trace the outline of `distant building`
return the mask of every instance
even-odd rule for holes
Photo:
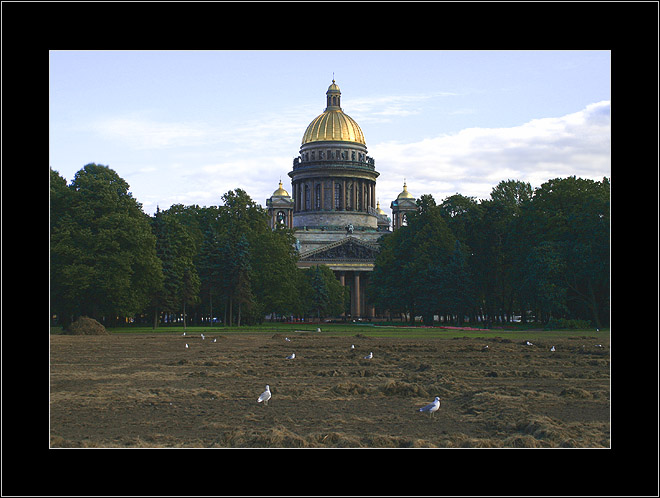
[[[300,269],[323,263],[332,269],[342,284],[350,289],[352,319],[374,317],[374,308],[366,302],[365,293],[379,248],[378,239],[384,234],[390,232],[390,220],[381,208],[376,196],[376,180],[380,174],[375,170],[375,160],[368,155],[364,134],[356,121],[342,111],[341,104],[341,91],[333,80],[326,93],[326,107],[324,112],[311,121],[304,133],[299,154],[293,161],[293,170],[287,174],[291,177],[292,197],[282,186],[281,180],[278,188],[266,202],[272,228],[279,223],[295,230]],[[394,219],[393,230],[405,224],[406,213],[416,209],[415,199],[408,191],[404,181],[404,190],[391,205]]]

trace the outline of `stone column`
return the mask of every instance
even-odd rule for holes
[[[342,180],[341,199],[341,209],[342,211],[346,211],[346,180],[344,179]]]
[[[293,183],[293,193],[294,207],[294,211],[296,211],[297,213],[298,208],[297,189],[297,183]]]
[[[354,274],[354,287],[353,291],[354,297],[354,306],[352,310],[352,318],[357,318],[361,316],[361,310],[360,273],[356,271]]]

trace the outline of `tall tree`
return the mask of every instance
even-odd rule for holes
[[[158,209],[152,221],[152,227],[157,240],[157,252],[162,264],[164,280],[162,289],[154,294],[152,298],[152,306],[154,310],[154,328],[158,327],[158,317],[160,311],[171,313],[184,312],[184,327],[185,323],[185,306],[196,302],[199,289],[199,279],[193,260],[196,253],[196,247],[188,228],[181,223],[175,214]]]
[[[609,254],[610,182],[606,177],[601,182],[573,177],[560,178],[549,180],[536,189],[528,214],[529,223],[533,228],[534,245],[538,246],[545,242],[552,242],[562,262],[563,274],[563,285],[566,289],[566,304],[571,315],[580,318],[590,318],[598,328],[608,319],[609,309]]]
[[[73,316],[86,315],[102,321],[106,317],[106,324],[118,316],[130,316],[142,311],[149,303],[151,295],[160,288],[163,280],[160,261],[156,256],[155,237],[151,232],[149,218],[128,190],[129,186],[116,172],[106,166],[89,163],[77,172],[68,189],[68,194],[63,194],[62,181],[55,177],[51,186],[55,208],[51,213],[51,305],[66,323]],[[61,200],[66,196],[67,206],[62,209]]]
[[[344,311],[345,293],[345,289],[334,275],[333,271],[325,265],[315,265],[308,269],[303,271],[307,280],[307,284],[301,289],[308,295],[306,311],[313,313],[320,322],[321,317],[330,316],[338,316]]]

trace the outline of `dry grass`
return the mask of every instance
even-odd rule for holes
[[[115,335],[103,336],[51,336],[51,447],[150,447],[419,448],[492,448],[609,447],[609,347],[582,351],[583,338],[558,339],[556,354],[541,348],[529,348],[515,341],[490,341],[488,351],[483,351],[484,339],[410,339],[362,337],[332,337],[310,334],[288,334],[292,342],[285,342],[283,336],[230,336],[213,343],[208,338],[153,335]],[[442,407],[433,417],[417,411],[436,396],[442,397]],[[274,396],[266,407],[255,401],[268,383]],[[375,352],[372,360],[361,359],[370,351]],[[296,360],[283,359],[292,352],[296,352]],[[353,342],[357,351],[349,351]]]

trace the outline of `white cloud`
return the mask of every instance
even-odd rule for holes
[[[196,146],[207,142],[210,138],[209,129],[200,123],[188,122],[181,123],[175,122],[160,122],[134,114],[130,115],[112,117],[94,122],[91,127],[98,135],[107,140],[122,142],[126,145],[135,149],[153,149],[168,148],[180,146]]]
[[[600,179],[604,176],[610,176],[611,163],[610,124],[610,101],[604,101],[588,105],[584,110],[560,117],[535,119],[516,127],[504,128],[469,128],[453,134],[446,134],[412,143],[389,142],[370,145],[370,155],[376,158],[376,168],[381,174],[380,178],[397,179],[395,189],[387,182],[379,180],[378,185],[382,207],[384,197],[393,199],[401,190],[402,180],[406,178],[409,190],[416,196],[430,192],[437,201],[457,192],[467,196],[488,198],[493,187],[503,180],[511,179],[527,181],[535,188],[552,178],[576,175],[583,178]]]
[[[439,97],[453,96],[459,95],[451,92],[436,92],[427,94],[399,95],[391,95],[371,98],[353,99],[350,100],[350,114],[363,123],[376,122],[391,122],[393,118],[397,118],[420,114],[423,110],[423,106],[428,100]]]

